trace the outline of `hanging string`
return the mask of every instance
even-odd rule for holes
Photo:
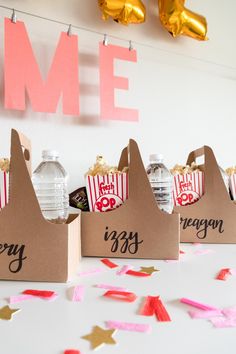
[[[91,29],[57,20],[32,13],[16,9],[14,9],[10,7],[2,5],[0,5],[0,8],[23,14],[32,17],[47,21],[65,26],[83,31],[96,34],[100,36],[104,36],[104,33]],[[175,55],[180,57],[184,57],[190,59],[200,62],[205,63],[219,67],[226,68],[224,69],[236,70],[236,67],[220,64],[216,62],[211,61],[180,53],[169,50],[156,47],[142,42],[134,41],[132,39],[132,43],[137,46],[142,46],[142,47],[151,49],[164,52],[170,54]],[[128,48],[130,48],[130,40],[128,39],[124,39],[124,38],[109,34],[109,38],[111,38],[128,43]]]
[[[13,12],[11,17],[11,21],[14,23],[16,23],[17,20],[15,11],[13,8]]]
[[[103,45],[107,46],[108,44],[108,38],[107,34],[104,34]]]

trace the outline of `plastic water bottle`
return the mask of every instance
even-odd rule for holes
[[[163,163],[163,155],[159,154],[153,154],[149,156],[150,163],[147,169],[147,174],[157,203],[160,209],[166,212],[171,214],[173,210],[173,199],[172,195],[173,185],[173,178],[170,172]]]
[[[69,198],[67,190],[67,181],[68,177],[64,169],[58,160],[59,155],[57,151],[53,150],[44,150],[42,153],[43,160],[33,173],[32,180],[36,195],[37,196],[42,213],[45,218],[46,219],[51,222],[60,224],[65,223],[68,217],[69,203]]]

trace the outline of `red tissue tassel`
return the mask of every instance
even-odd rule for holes
[[[230,268],[224,268],[226,269],[221,269],[216,278],[218,280],[226,280],[229,276],[230,274],[231,276]]]
[[[163,322],[171,321],[171,319],[159,296],[154,297],[152,296],[147,296],[146,298],[143,306],[140,313],[142,315],[149,316],[153,316],[151,315],[155,314],[158,321]]]
[[[126,273],[126,274],[140,277],[146,277],[151,275],[152,274],[136,271],[132,270],[128,270]]]
[[[118,267],[118,265],[112,262],[108,259],[101,259],[101,262],[110,268],[114,268]]]
[[[28,289],[23,291],[23,294],[31,295],[41,297],[48,298],[52,297],[55,293],[54,291],[36,290],[34,290]]]
[[[125,301],[127,302],[131,302],[135,301],[137,297],[134,293],[130,292],[120,291],[113,290],[109,290],[103,294],[103,296],[112,298],[112,299]]]

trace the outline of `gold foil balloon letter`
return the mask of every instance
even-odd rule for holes
[[[141,23],[145,21],[146,10],[144,4],[139,0],[98,0],[99,6],[102,12],[102,19],[106,20],[111,17],[117,22],[125,25],[132,24],[137,24]]]
[[[158,0],[160,21],[165,28],[175,37],[181,35],[185,35],[198,40],[207,40],[206,34],[207,32],[207,21],[204,17],[189,10],[184,6],[186,0]]]

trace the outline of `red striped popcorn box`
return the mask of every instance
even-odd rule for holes
[[[233,174],[229,176],[229,186],[231,193],[232,196],[234,201],[236,200],[236,174]]]
[[[7,205],[9,196],[9,172],[1,171],[0,169],[0,209],[4,208]]]
[[[101,212],[109,211],[118,207],[128,198],[128,173],[114,173],[101,176],[102,175],[90,176],[91,175],[86,176],[86,186],[88,198],[89,203],[90,211]]]
[[[198,201],[204,193],[204,173],[201,171],[195,171],[191,173],[181,174],[177,174],[173,176],[174,180],[173,193],[174,206],[184,206],[192,204]]]

